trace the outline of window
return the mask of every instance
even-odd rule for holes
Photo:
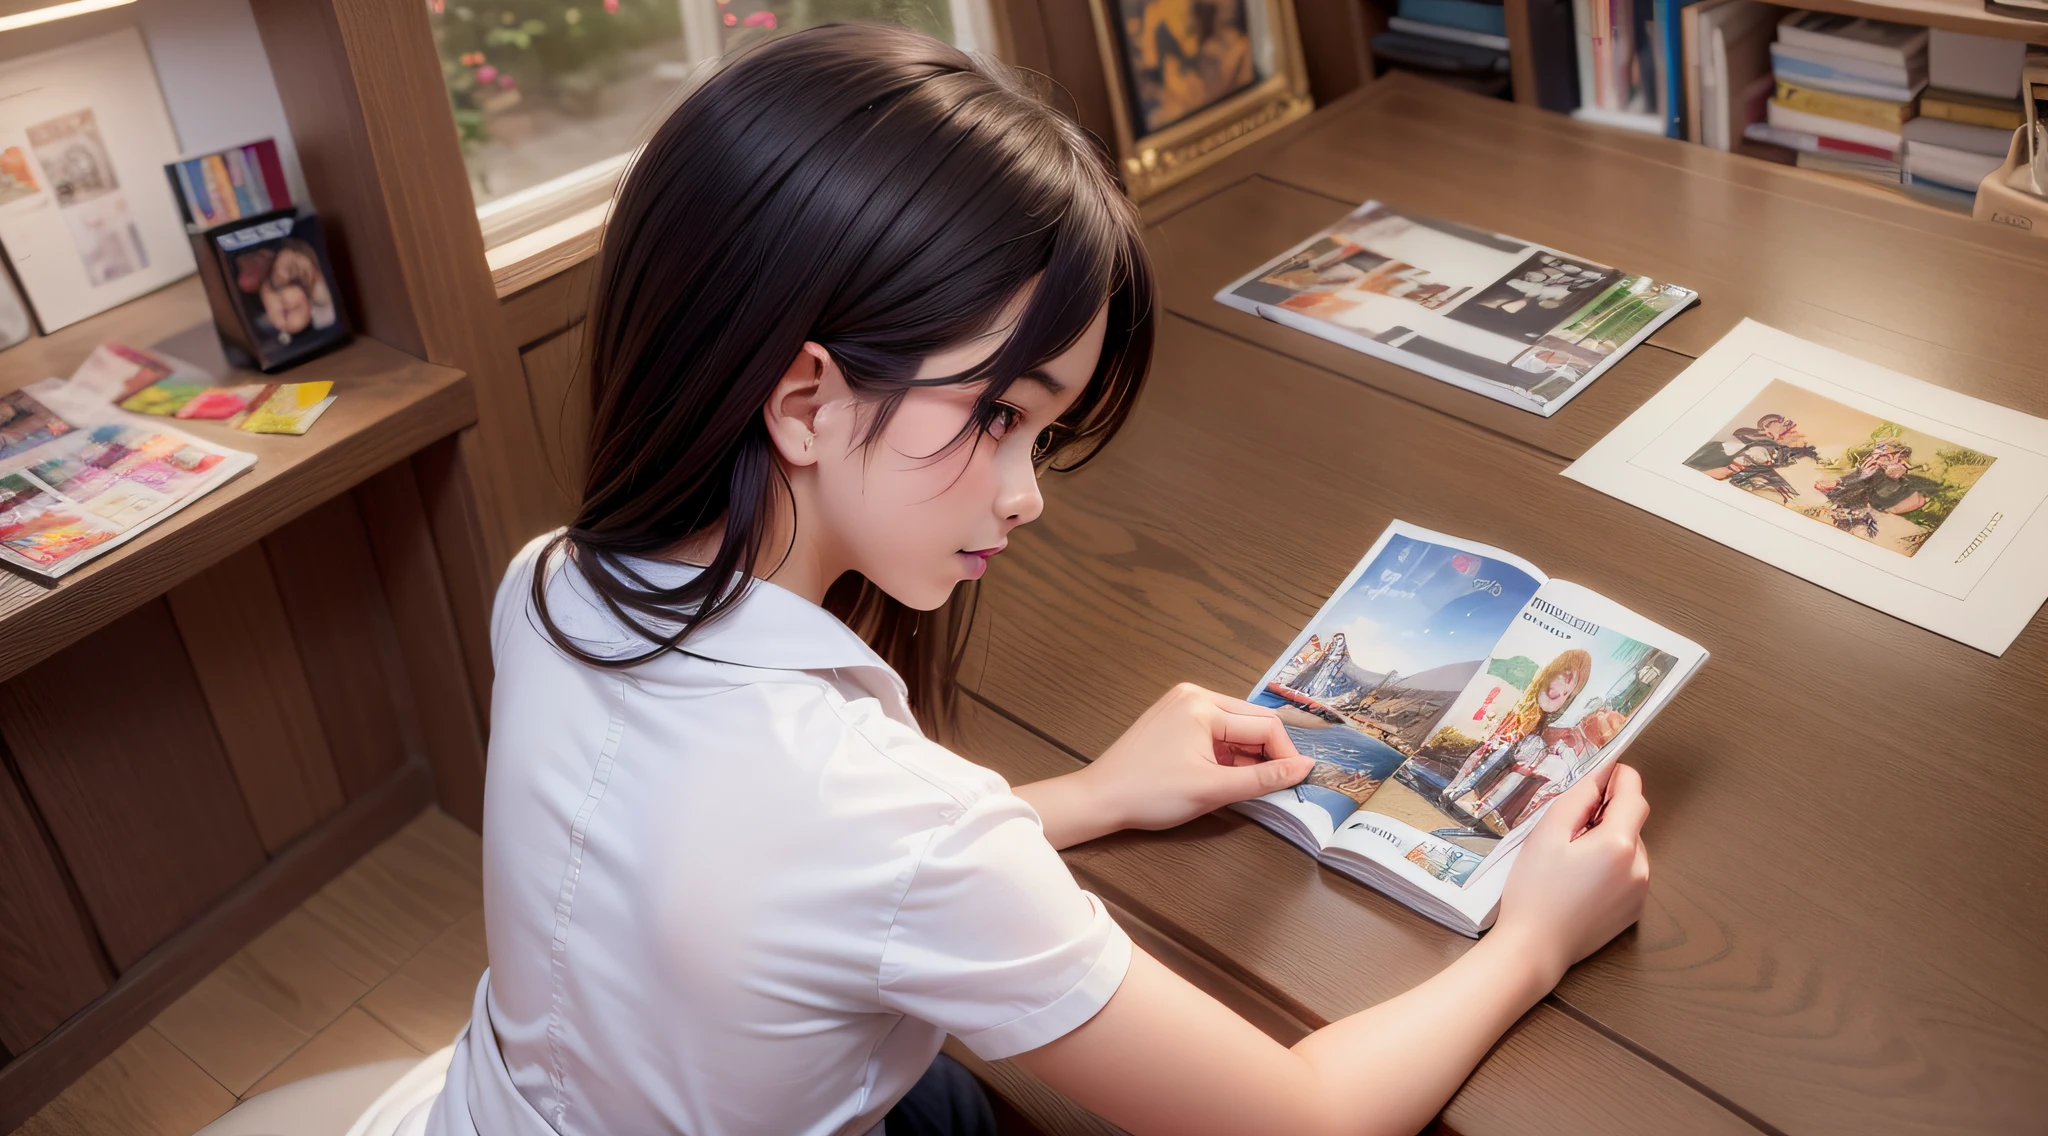
[[[607,201],[630,154],[698,67],[735,48],[781,32],[834,21],[888,22],[910,26],[974,50],[991,49],[987,0],[428,0],[433,31],[487,245],[495,245]]]

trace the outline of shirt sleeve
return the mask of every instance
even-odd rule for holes
[[[1035,1049],[1068,1033],[1096,1015],[1119,987],[1131,959],[1131,942],[1096,897],[1082,890],[1044,836],[1038,815],[1023,801],[1005,789],[975,797],[953,822],[930,832],[882,951],[879,993],[884,1006],[946,1030],[987,1061]]]

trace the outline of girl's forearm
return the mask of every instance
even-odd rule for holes
[[[1063,849],[1127,827],[1126,818],[1122,816],[1110,794],[1102,791],[1089,774],[1089,767],[1071,773],[1018,787],[1012,790],[1039,814],[1046,838],[1055,848]]]
[[[1528,943],[1496,929],[1437,975],[1396,997],[1322,1028],[1296,1044],[1292,1050],[1316,1071],[1336,1117],[1371,1118],[1354,1129],[1339,1123],[1337,1130],[1380,1133],[1413,1133],[1427,1126],[1499,1037],[1556,984],[1564,969]]]

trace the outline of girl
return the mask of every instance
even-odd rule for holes
[[[1125,827],[1157,829],[1300,780],[1309,770],[1270,711],[1184,685],[1169,693],[1084,771],[1015,789],[920,732],[948,709],[968,584],[1041,509],[1038,470],[1083,461],[1128,415],[1151,354],[1153,285],[1136,218],[1095,145],[994,67],[911,32],[832,26],[792,35],[744,55],[690,96],[637,158],[614,206],[588,327],[596,413],[584,503],[570,527],[523,550],[499,592],[484,842],[488,969],[426,1129],[439,1134],[835,1134],[991,1131],[978,1088],[935,1056],[948,1032],[988,1059],[1012,1057],[1056,1088],[1135,1132],[1414,1132],[1435,1113],[1496,1037],[1578,960],[1637,917],[1646,873],[1636,775],[1614,775],[1604,822],[1574,841],[1601,798],[1589,787],[1529,842],[1496,930],[1430,983],[1285,1049],[1142,953],[1073,880],[1054,850]]]
[[[1477,819],[1486,811],[1485,800],[1526,746],[1530,751],[1527,764],[1533,765],[1542,755],[1545,740],[1541,735],[1552,720],[1573,700],[1591,671],[1592,661],[1586,650],[1573,649],[1562,652],[1534,676],[1524,693],[1479,747],[1469,756],[1441,793],[1441,802],[1467,811]]]

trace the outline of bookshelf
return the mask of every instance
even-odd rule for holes
[[[1799,8],[1937,28],[1985,36],[2048,44],[2048,21],[2034,21],[1988,12],[1979,0],[1816,0],[1782,5],[1789,11]],[[1510,71],[1514,101],[1532,105],[1536,103],[1535,65],[1528,11],[1529,0],[1504,0],[1505,18],[1510,46]]]

